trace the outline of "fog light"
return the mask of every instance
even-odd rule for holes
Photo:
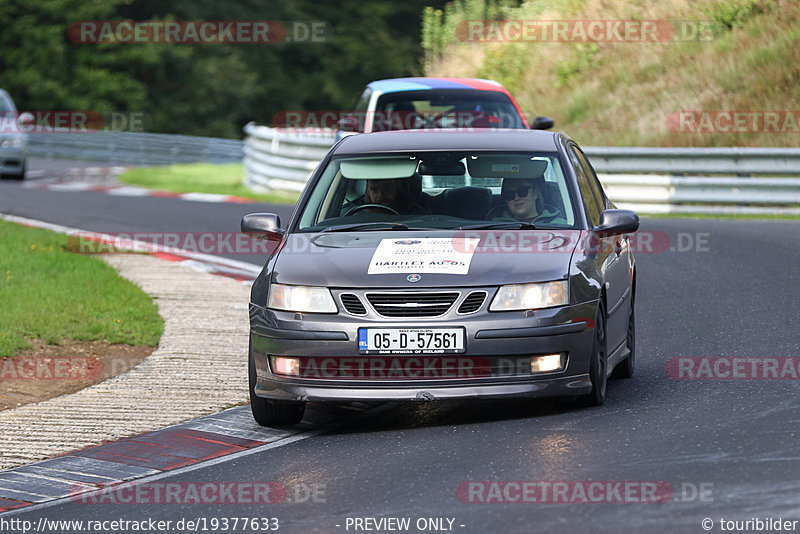
[[[565,353],[559,353],[557,354],[552,354],[535,356],[531,358],[531,373],[534,374],[548,372],[559,371],[563,369],[565,358]]]
[[[271,356],[271,359],[273,371],[276,374],[295,376],[299,376],[300,372],[300,358]]]

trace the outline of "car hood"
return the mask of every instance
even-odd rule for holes
[[[397,287],[432,287],[483,286],[567,279],[572,254],[581,236],[580,230],[503,231],[406,232],[394,231],[309,234],[292,234],[287,237],[274,263],[272,280],[277,283],[345,288]],[[405,257],[406,248],[421,247],[431,254],[421,262],[417,253]]]

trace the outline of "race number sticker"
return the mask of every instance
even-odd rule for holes
[[[434,273],[464,275],[468,274],[470,264],[479,240],[476,236],[469,238],[428,238],[406,239],[383,239],[375,250],[368,269],[368,274]]]

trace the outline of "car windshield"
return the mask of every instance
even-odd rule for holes
[[[427,90],[386,93],[378,99],[372,131],[420,129],[484,128],[524,128],[520,113],[506,94],[495,91],[465,90]]]
[[[355,230],[362,231],[395,229],[412,230],[416,229],[545,228],[575,228],[576,216],[558,153],[420,152],[386,155],[368,155],[333,158],[321,174],[302,210],[296,230],[308,232]]]

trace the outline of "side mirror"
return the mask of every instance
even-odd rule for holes
[[[343,117],[339,120],[337,124],[339,130],[347,132],[363,132],[363,127],[361,126],[359,118],[351,115]]]
[[[536,130],[546,130],[552,128],[554,125],[554,121],[552,118],[545,116],[537,116],[533,121],[531,129]]]
[[[639,216],[634,212],[629,210],[615,209],[607,209],[601,213],[600,224],[594,228],[594,231],[607,235],[622,234],[635,232],[639,227]]]
[[[270,213],[254,213],[243,216],[240,227],[242,233],[247,234],[262,235],[271,240],[280,240],[284,231],[280,229],[280,220],[277,214]]]

